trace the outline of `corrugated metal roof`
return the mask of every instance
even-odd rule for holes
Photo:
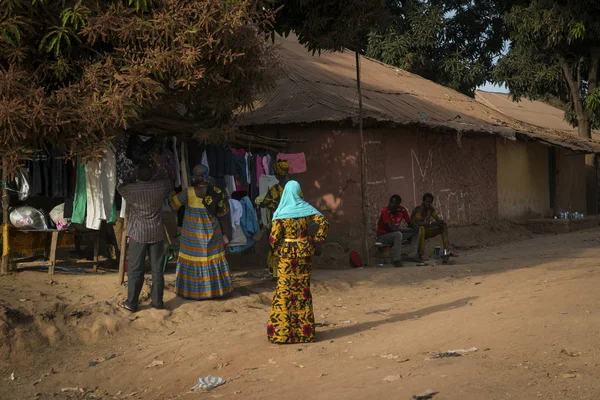
[[[365,119],[402,125],[418,125],[474,133],[499,135],[511,139],[527,139],[536,140],[582,152],[600,152],[600,143],[579,138],[515,119],[476,100],[416,75],[361,56],[361,78],[364,114]],[[324,52],[314,55],[298,43],[294,34],[286,38],[278,37],[276,42],[284,71],[274,91],[265,94],[255,101],[253,110],[238,115],[238,123],[243,126],[293,124],[302,123],[356,121],[358,114],[356,82],[355,55],[352,51],[338,52]]]
[[[500,112],[508,116],[523,122],[559,132],[558,134],[567,133],[575,137],[578,133],[576,129],[564,120],[564,111],[560,109],[540,101],[534,101],[524,98],[517,102],[512,101],[511,94],[480,91],[476,91],[476,100],[487,106]],[[592,138],[596,140],[600,139],[600,132],[596,131],[592,131]]]

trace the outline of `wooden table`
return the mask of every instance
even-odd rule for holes
[[[44,266],[48,266],[48,274],[53,276],[55,267],[57,263],[65,263],[73,260],[56,260],[56,254],[59,234],[75,234],[75,232],[68,231],[48,230],[18,230],[19,232],[36,233],[47,233],[51,235],[51,240],[46,252],[46,259],[41,261],[18,262],[14,262],[13,266],[15,270],[26,268]],[[92,261],[87,261],[75,260],[75,263],[79,265],[93,265],[93,271],[97,272],[99,261],[99,243],[100,237],[99,232],[92,232],[95,236],[94,241],[94,255]]]

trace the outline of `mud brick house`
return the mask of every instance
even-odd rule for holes
[[[529,218],[552,217],[556,209],[568,208],[572,193],[572,211],[585,212],[584,155],[600,152],[600,143],[575,137],[571,132],[554,129],[517,119],[474,99],[405,71],[361,57],[365,144],[367,157],[367,201],[370,231],[373,236],[380,208],[386,205],[391,194],[400,194],[409,210],[419,203],[424,192],[431,192],[435,197],[435,205],[444,218],[457,226],[501,219],[523,222]],[[331,222],[331,236],[359,242],[363,228],[360,182],[360,144],[357,121],[358,103],[356,84],[355,56],[353,52],[312,54],[299,44],[294,36],[276,39],[284,70],[275,90],[258,99],[253,110],[239,115],[239,123],[252,133],[267,136],[294,139],[287,152],[306,154],[308,171],[296,176],[308,200],[321,209]],[[574,167],[573,180],[570,171],[571,159]]]

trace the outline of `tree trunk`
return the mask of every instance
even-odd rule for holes
[[[578,134],[580,137],[587,138],[591,138],[591,123],[590,118],[586,116],[580,117],[578,115]]]

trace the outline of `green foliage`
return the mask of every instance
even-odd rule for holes
[[[402,7],[392,9],[394,16],[388,23],[373,30],[369,36],[367,55],[386,63],[391,64],[472,96],[476,87],[490,79],[495,59],[500,56],[508,34],[502,18],[504,13],[515,2],[507,0],[484,0],[475,2],[468,0],[438,1],[420,0],[407,0],[402,2]]]
[[[591,128],[600,128],[600,102],[598,96],[598,83],[600,68],[600,2],[593,0],[559,1],[541,0],[530,0],[515,7],[506,15],[505,20],[511,32],[511,43],[509,53],[500,59],[494,73],[494,81],[506,83],[515,99],[526,97],[532,99],[543,99],[550,95],[561,100],[564,105],[566,120],[575,126],[582,122],[590,122]],[[590,138],[592,132],[579,132]]]
[[[307,47],[311,51],[316,52],[322,50],[340,51],[344,48],[359,49],[365,44],[366,35],[373,26],[386,20],[389,12],[385,0],[265,0],[264,6],[272,10],[279,10],[274,27],[275,32],[286,35],[293,31],[297,34],[299,42]]]
[[[250,106],[258,93],[271,87],[275,82],[277,63],[273,45],[265,38],[272,28],[273,15],[260,6],[261,0],[119,0],[107,1],[85,0],[0,0],[0,153],[13,166],[17,165],[23,148],[37,148],[44,142],[51,142],[72,156],[98,157],[98,143],[109,140],[142,121],[151,126],[153,119],[185,120],[201,131],[210,132],[229,131],[234,110]],[[171,131],[182,132],[177,126],[170,126]]]

